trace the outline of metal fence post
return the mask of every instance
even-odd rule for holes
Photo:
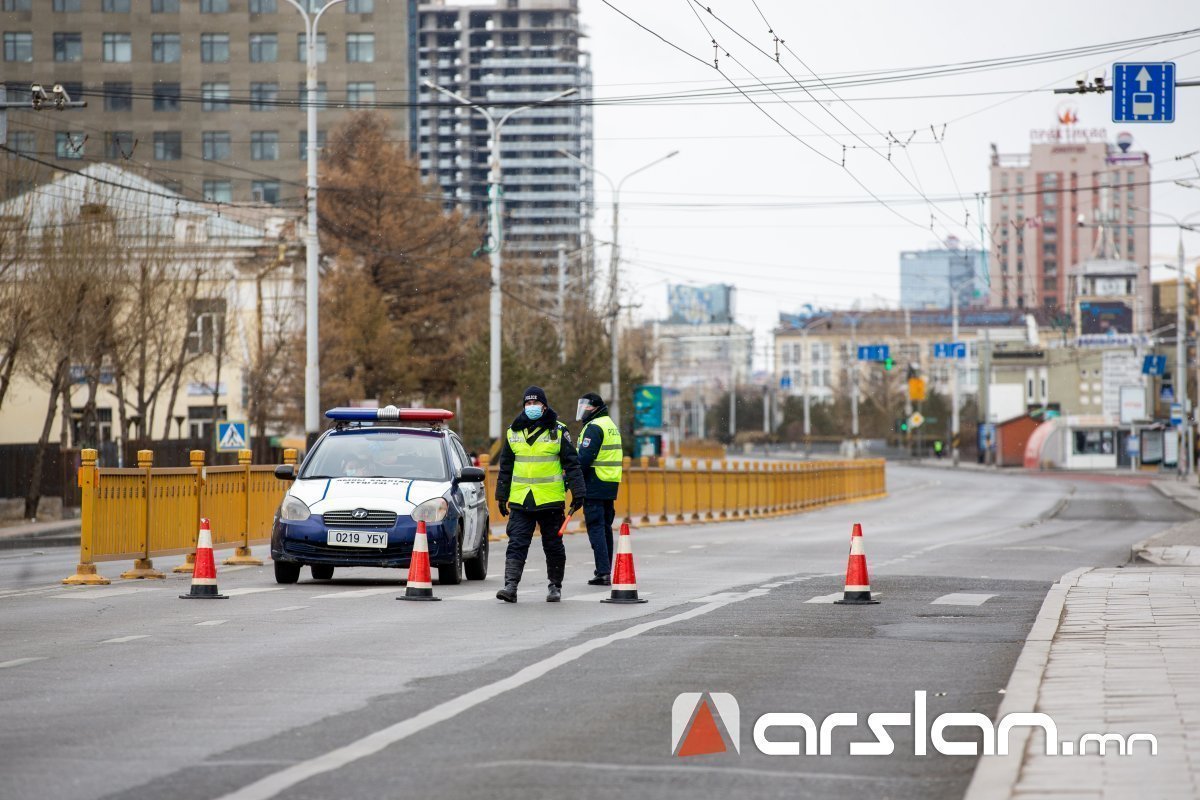
[[[253,455],[252,451],[247,449],[238,450],[238,464],[243,470],[244,513],[243,518],[243,540],[241,545],[236,549],[234,554],[223,561],[223,565],[238,565],[263,566],[262,560],[252,556],[250,545],[252,472],[251,467]]]
[[[191,551],[185,557],[185,562],[175,567],[173,572],[180,573],[194,573],[196,539],[199,527],[199,521],[203,516],[203,489],[206,478],[205,461],[205,450],[190,450],[189,455],[189,465],[195,472],[195,510],[194,523],[192,527],[192,544]]]
[[[143,555],[134,561],[133,568],[119,575],[124,579],[164,579],[165,575],[153,567],[150,550],[152,517],[151,512],[152,507],[153,451],[144,449],[137,451],[137,468],[144,471],[141,487],[143,501],[140,522],[140,545]]]
[[[77,481],[81,491],[81,535],[80,558],[75,573],[61,582],[68,585],[108,585],[110,581],[97,573],[96,567],[92,560],[92,553],[96,506],[96,494],[99,484],[99,478],[97,465],[98,451],[94,449],[84,449],[81,453],[81,466],[78,473]]]

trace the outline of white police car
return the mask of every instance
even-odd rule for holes
[[[275,468],[276,477],[292,482],[274,519],[270,544],[277,583],[294,584],[307,564],[314,579],[332,579],[336,567],[408,567],[418,520],[426,523],[431,565],[437,567],[440,584],[459,584],[463,579],[484,580],[487,572],[489,524],[483,470],[472,465],[458,437],[443,426],[454,414],[440,409],[399,409],[391,405],[382,409],[334,408],[324,416],[335,421],[335,428],[321,435],[297,470],[289,464]]]

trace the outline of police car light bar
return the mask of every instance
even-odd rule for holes
[[[325,417],[340,422],[365,422],[388,421],[417,422],[434,423],[447,421],[454,417],[453,412],[444,409],[428,408],[400,408],[390,405],[379,409],[338,407],[325,411]]]

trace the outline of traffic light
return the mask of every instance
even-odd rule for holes
[[[902,419],[897,421],[897,430],[901,433],[907,433],[908,429],[908,424],[907,419]]]
[[[894,366],[894,359],[890,356],[884,359],[883,363],[885,371],[891,371]]]

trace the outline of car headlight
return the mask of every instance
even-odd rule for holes
[[[304,503],[295,497],[289,496],[283,500],[280,512],[280,519],[287,521],[302,521],[308,519],[311,514],[309,507]]]
[[[416,521],[420,522],[433,523],[442,521],[445,517],[448,511],[448,504],[444,498],[438,497],[423,502],[414,508],[412,514],[412,518]]]

